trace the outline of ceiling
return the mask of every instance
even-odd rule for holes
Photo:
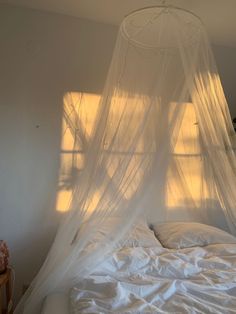
[[[159,5],[164,1],[160,0],[0,0],[0,3],[4,3],[36,9],[84,18],[104,23],[117,25],[122,21],[123,17],[133,10],[148,6]],[[236,0],[166,0],[166,4],[168,4],[184,8],[190,10],[199,16],[202,20],[206,28],[212,42],[216,44],[236,47]]]

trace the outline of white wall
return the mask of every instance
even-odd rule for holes
[[[111,57],[117,30],[113,27],[63,16],[5,6],[1,6],[0,15],[0,40],[1,44],[0,55],[0,152],[0,239],[4,239],[8,242],[11,252],[11,261],[16,271],[16,284],[18,297],[23,283],[29,282],[37,271],[43,260],[55,233],[58,220],[61,214],[55,211],[55,200],[60,152],[61,123],[63,100],[63,95],[69,91],[82,91],[92,93],[101,93]]]
[[[111,57],[117,31],[115,27],[59,15],[40,12],[2,5],[0,12],[0,40],[1,44],[0,55],[0,145],[1,150],[0,165],[0,237],[8,242],[11,252],[11,261],[16,270],[16,293],[18,298],[23,283],[29,282],[37,271],[41,264],[47,252],[55,232],[58,221],[62,214],[55,211],[55,200],[60,154],[61,120],[62,116],[63,96],[67,91],[75,91],[93,93],[101,93]],[[236,89],[234,85],[236,78],[236,61],[234,57],[236,49],[221,47],[214,47],[217,61],[232,112],[236,115]]]
[[[225,47],[213,45],[213,50],[217,65],[224,89],[232,117],[236,117],[236,47]]]

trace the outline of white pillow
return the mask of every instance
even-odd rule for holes
[[[135,225],[127,235],[125,239],[121,240],[119,244],[123,247],[143,247],[145,248],[158,246],[162,247],[161,243],[158,240],[155,236],[154,233],[145,222],[140,222]]]
[[[166,223],[156,224],[151,226],[156,236],[164,247],[172,249],[176,249],[187,248],[197,246],[205,246],[210,244],[235,243],[236,245],[236,238],[228,233],[215,227],[203,224],[190,222],[172,222],[170,223]]]
[[[162,246],[161,244],[155,236],[153,230],[151,230],[145,221],[140,221],[131,226],[131,230],[126,234],[124,238],[119,241],[116,246],[117,248],[132,247],[145,247],[145,248],[149,247]],[[109,218],[101,227],[96,235],[96,240],[98,241],[104,239],[104,235],[105,236],[112,233],[111,232],[113,228],[113,226],[117,226],[117,223],[119,223],[119,220],[115,218]]]

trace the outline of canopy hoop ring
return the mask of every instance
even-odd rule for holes
[[[149,6],[143,7],[132,11],[125,15],[123,21],[128,17],[136,13],[140,12],[144,10],[151,9],[157,9],[155,8],[164,9],[169,8],[174,9],[176,10],[185,12],[190,14],[196,18],[203,24],[201,18],[196,14],[191,11],[190,10],[175,6],[166,4],[159,5]]]

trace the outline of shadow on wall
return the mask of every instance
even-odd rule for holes
[[[110,61],[116,36],[116,28],[87,21],[64,16],[10,6],[1,5],[0,16],[0,34],[1,42],[0,61],[1,73],[0,102],[0,138],[1,152],[0,167],[1,171],[0,186],[0,238],[6,240],[10,248],[11,262],[16,272],[15,299],[18,300],[22,292],[22,287],[30,282],[42,264],[53,240],[58,224],[63,214],[55,210],[60,162],[61,146],[61,131],[63,111],[63,96],[69,90],[80,90],[87,93],[101,93]]]

